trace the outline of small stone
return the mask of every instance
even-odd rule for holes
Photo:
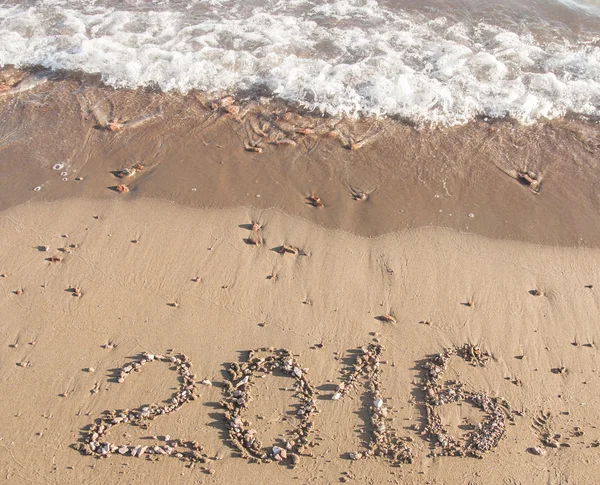
[[[294,255],[298,254],[298,249],[286,244],[283,244],[279,249],[279,253],[283,254],[287,253],[294,254]]]
[[[212,382],[210,380],[206,379],[205,379],[201,381],[201,385],[202,384],[206,386],[212,386]]]
[[[259,235],[254,231],[248,236],[247,240],[248,244],[259,246],[263,245],[263,240],[261,236]]]
[[[532,454],[540,456],[542,456],[546,454],[546,451],[543,449],[539,447],[529,447],[527,451]]]
[[[134,168],[126,168],[118,172],[117,176],[121,178],[126,178],[135,175],[136,171],[136,169]]]
[[[238,382],[235,387],[238,388],[243,385],[244,385],[248,382],[249,378],[250,377],[246,376]]]
[[[310,196],[307,198],[314,207],[324,207],[324,205],[320,197],[318,196],[312,195],[314,196]]]

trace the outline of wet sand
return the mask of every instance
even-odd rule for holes
[[[600,252],[597,247],[597,125],[570,119],[524,127],[507,122],[476,122],[460,128],[417,128],[391,120],[355,122],[285,114],[277,104],[238,103],[243,115],[212,108],[209,100],[147,92],[112,91],[86,80],[61,79],[0,98],[1,119],[0,282],[3,291],[0,365],[1,445],[4,457],[0,475],[10,483],[158,483],[178,477],[183,483],[419,483],[593,483],[598,472],[597,327]],[[229,363],[244,361],[252,348],[289,348],[318,392],[309,443],[295,469],[289,461],[256,465],[230,447],[224,406]],[[484,366],[471,366],[454,356],[442,376],[465,384],[465,390],[507,401],[503,439],[481,459],[440,456],[436,438],[427,433],[426,361],[434,355],[467,342],[492,355]],[[202,444],[205,463],[155,454],[99,458],[76,451],[88,440],[89,426],[108,410],[135,409],[168,399],[179,387],[176,372],[166,364],[152,363],[118,383],[120,369],[146,352],[170,356],[180,352],[190,358],[199,398],[149,423],[148,429],[122,424],[107,432],[111,442],[155,447],[178,440]],[[361,386],[340,400],[331,400],[360,347],[371,343],[383,344],[381,388],[388,425],[409,447],[413,463],[394,466],[385,457],[351,460],[374,436],[369,421],[371,398]],[[257,380],[245,417],[266,448],[286,441],[298,421],[292,378],[276,375]],[[465,438],[487,414],[465,402],[434,407],[451,436]],[[139,163],[145,166],[130,177],[118,178],[118,172]],[[517,174],[533,174],[542,183],[533,186]],[[105,127],[116,118],[124,126],[114,133]],[[286,135],[296,144],[270,145]],[[297,251],[283,254],[276,251],[285,243]],[[317,207],[307,197],[317,195],[325,206]],[[367,142],[357,150],[348,149],[363,139]],[[262,153],[246,150],[258,142]],[[253,220],[263,226],[252,234]],[[113,189],[126,184],[128,193]]]
[[[119,198],[156,198],[184,206],[226,208],[250,206],[262,209],[274,207],[305,218],[321,226],[371,236],[422,226],[439,226],[499,239],[514,239],[548,245],[579,245],[594,247],[600,239],[600,227],[596,222],[600,201],[598,196],[600,140],[597,123],[572,120],[548,122],[525,126],[505,121],[472,123],[454,128],[418,128],[392,120],[353,121],[309,116],[287,111],[290,107],[252,101],[237,103],[233,115],[223,109],[211,110],[212,101],[195,94],[185,96],[102,88],[90,80],[67,80],[49,81],[21,94],[3,96],[0,153],[4,176],[0,181],[0,209],[32,201],[49,201],[75,197],[112,200]],[[114,174],[139,162],[146,168],[125,182]],[[536,194],[517,174],[534,173],[541,181]],[[326,210],[314,210],[304,198],[315,194],[321,198]],[[103,129],[112,118],[126,122],[118,133]],[[113,189],[122,181],[131,192],[118,195]],[[247,151],[245,145],[258,143],[263,153]],[[365,193],[369,199],[358,202],[352,195]],[[349,150],[350,144],[366,143],[357,151]]]

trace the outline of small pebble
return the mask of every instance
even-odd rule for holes
[[[528,448],[528,452],[534,455],[542,456],[546,454],[546,451],[543,449],[539,447],[530,447],[532,448]]]

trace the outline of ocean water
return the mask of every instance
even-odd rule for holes
[[[600,117],[600,2],[596,0],[539,0],[494,2],[465,0],[443,1],[343,0],[322,1],[302,0],[181,0],[143,1],[32,0],[0,2],[0,65],[41,66],[52,69],[99,74],[104,83],[117,88],[155,87],[161,90],[185,93],[194,90],[221,95],[225,93],[241,97],[258,95],[279,98],[326,115],[387,116],[423,123],[450,125],[464,124],[477,117],[512,117],[527,125],[542,119],[570,116]]]

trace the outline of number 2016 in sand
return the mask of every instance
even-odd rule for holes
[[[245,362],[230,364],[221,402],[224,422],[228,432],[228,443],[242,457],[259,463],[282,462],[295,466],[303,456],[311,456],[313,418],[319,411],[317,404],[317,391],[307,377],[307,371],[288,350],[271,348],[250,352]],[[479,458],[497,446],[506,429],[506,419],[512,419],[514,414],[504,399],[465,389],[460,381],[443,381],[443,375],[451,358],[460,358],[474,366],[484,366],[489,357],[488,353],[470,343],[460,347],[445,349],[425,362],[422,367],[421,389],[426,413],[426,424],[418,435],[432,442],[437,455],[469,456]],[[152,420],[178,410],[184,405],[199,398],[198,383],[192,371],[192,364],[185,355],[162,355],[145,353],[120,369],[117,380],[120,384],[147,365],[165,363],[178,372],[180,388],[165,403],[143,406],[136,409],[107,411],[85,430],[84,439],[74,446],[83,453],[106,458],[113,454],[159,459],[164,456],[191,462],[205,463],[210,459],[199,442],[166,437],[162,442],[152,445],[119,444],[109,440],[109,431],[114,427],[126,424],[148,429]],[[358,386],[366,381],[370,430],[368,443],[359,450],[350,451],[348,456],[355,460],[376,456],[383,457],[396,465],[413,462],[412,437],[399,435],[390,427],[391,422],[382,392],[381,375],[381,359],[384,349],[378,342],[358,349],[354,363],[342,371],[342,380],[330,397],[333,403],[356,391]],[[259,434],[244,417],[255,398],[254,391],[256,380],[272,374],[281,375],[294,380],[295,418],[286,438],[275,444],[263,444]],[[464,401],[481,410],[484,415],[483,421],[460,438],[450,435],[437,410],[441,405]],[[200,383],[210,385],[207,380]]]

